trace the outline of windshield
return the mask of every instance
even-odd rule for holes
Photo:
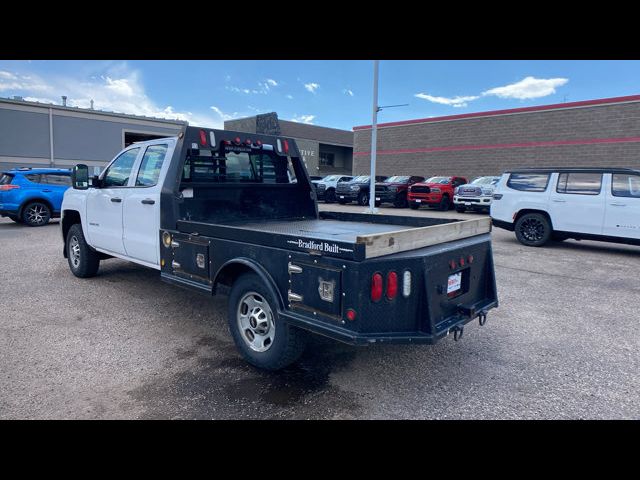
[[[358,176],[351,180],[351,182],[355,182],[359,183],[368,182],[370,177],[368,176]]]
[[[471,182],[472,184],[477,185],[493,185],[497,183],[499,179],[499,177],[479,177]]]
[[[384,181],[384,183],[406,183],[408,182],[410,177],[408,176],[391,176]]]
[[[330,175],[325,177],[321,180],[329,182],[336,180],[341,176],[339,175]]]
[[[450,181],[450,177],[431,177],[424,182],[427,183],[431,183],[448,184]]]

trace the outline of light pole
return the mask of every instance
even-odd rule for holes
[[[369,203],[369,213],[377,213],[378,209],[375,206],[375,194],[376,172],[377,146],[377,115],[383,108],[387,108],[403,106],[407,106],[409,104],[395,105],[391,105],[383,107],[378,106],[378,79],[379,61],[374,59],[374,71],[373,94],[373,113],[372,124],[371,147],[370,180]]]

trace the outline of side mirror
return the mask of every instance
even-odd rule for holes
[[[74,189],[85,190],[89,188],[89,173],[88,166],[84,164],[79,164],[72,168],[71,176],[72,186]]]

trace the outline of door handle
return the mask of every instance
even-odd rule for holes
[[[627,205],[623,203],[619,203],[616,202],[612,203],[609,205],[616,206],[625,206]]]
[[[49,193],[53,191],[49,189],[43,189],[42,192]]]
[[[152,205],[155,204],[155,200],[149,199],[145,199],[141,200],[141,203],[144,204]]]
[[[555,202],[562,203],[566,203],[566,200],[560,199],[551,199]]]
[[[110,201],[115,203],[119,203],[123,200],[120,198],[114,197],[110,199]]]

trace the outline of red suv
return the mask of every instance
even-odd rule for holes
[[[411,209],[417,209],[422,205],[435,206],[444,211],[450,209],[453,205],[454,189],[461,185],[468,183],[467,178],[454,176],[452,177],[439,176],[432,177],[421,183],[416,183],[409,188],[408,198]]]

